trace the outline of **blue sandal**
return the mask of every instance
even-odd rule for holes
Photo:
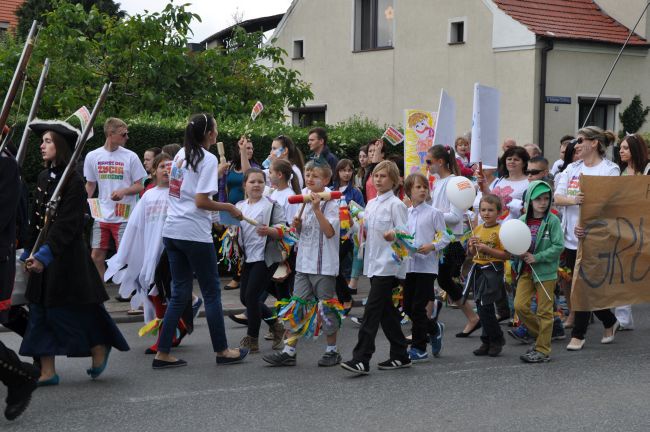
[[[108,360],[111,350],[112,347],[108,346],[106,348],[106,353],[104,359],[104,360],[100,366],[96,367],[92,367],[86,370],[87,373],[93,380],[97,378],[103,373],[106,368]]]

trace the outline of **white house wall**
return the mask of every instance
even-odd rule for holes
[[[395,0],[395,21],[394,49],[352,53],[353,25],[353,0],[298,0],[278,33],[277,44],[290,53],[286,65],[301,72],[302,78],[311,83],[315,98],[308,105],[327,105],[326,121],[333,124],[356,115],[367,117],[381,124],[401,124],[404,108],[418,108],[436,110],[441,87],[445,88],[456,101],[458,111],[457,132],[462,133],[470,129],[474,81],[502,90],[501,137],[511,136],[521,142],[533,142],[536,106],[535,95],[537,88],[536,51],[532,48],[496,52],[493,48],[493,16],[483,0]],[[448,20],[455,17],[466,17],[467,41],[461,45],[448,45]],[[304,40],[304,60],[290,60],[294,39]]]

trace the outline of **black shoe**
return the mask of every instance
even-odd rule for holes
[[[502,349],[505,344],[505,338],[500,341],[495,343],[490,343],[488,352],[488,356],[492,357],[496,357],[497,356],[501,353]]]
[[[318,362],[318,366],[325,367],[329,367],[334,366],[341,363],[342,359],[341,355],[335,351],[331,351],[329,352],[325,352],[324,354]]]
[[[8,386],[6,401],[7,403],[4,414],[7,420],[14,420],[22,414],[27,408],[31,400],[32,393],[38,386],[38,380],[40,373],[38,369],[27,363],[23,363],[22,368],[29,376],[24,382],[16,386]]]
[[[355,289],[348,287],[349,293],[349,294],[353,295],[357,295],[358,293],[358,289],[354,288]]]
[[[367,375],[369,372],[369,364],[362,362],[358,362],[354,360],[350,360],[340,364],[342,368],[350,372],[360,375]]]
[[[154,359],[152,363],[152,368],[155,369],[160,369],[173,368],[187,366],[187,362],[183,360],[179,359],[173,362],[155,359]]]
[[[476,325],[467,333],[466,333],[462,331],[460,332],[455,335],[457,338],[465,338],[469,337],[472,333],[481,328],[482,326],[480,321],[478,321]]]
[[[223,288],[223,290],[236,290],[240,288],[240,284],[238,282],[237,285],[232,285],[229,283],[230,284],[226,284]],[[231,282],[233,282],[232,280]]]
[[[248,319],[246,318],[241,318],[237,316],[239,315],[229,315],[229,318],[236,323],[241,325],[246,326],[248,325]]]
[[[146,355],[157,354],[157,350],[155,350],[151,348],[147,348],[145,351],[145,353]]]
[[[116,300],[119,302],[130,302],[131,299],[135,293],[135,290],[130,296],[125,298],[120,295],[116,296],[115,299]]]
[[[482,343],[480,347],[472,352],[476,356],[484,356],[488,355],[489,349],[490,349],[490,345],[486,343]]]
[[[262,357],[263,360],[273,366],[296,366],[296,355],[291,356],[287,353],[283,352],[275,352],[270,354],[269,354]]]
[[[403,368],[410,368],[412,363],[410,359],[398,360],[400,359],[389,359],[385,361],[378,364],[378,369],[383,370],[393,370]]]

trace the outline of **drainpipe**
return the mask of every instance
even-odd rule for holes
[[[538,126],[538,144],[543,154],[544,150],[545,124],[545,109],[547,70],[547,60],[549,51],[553,50],[553,41],[549,39],[544,39],[545,45],[541,51],[541,62],[540,85],[539,107]]]

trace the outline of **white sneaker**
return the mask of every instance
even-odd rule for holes
[[[582,339],[572,338],[570,342],[567,346],[566,349],[570,351],[578,351],[582,349],[584,345],[586,340]]]
[[[612,327],[612,335],[610,336],[604,336],[601,340],[601,344],[609,344],[613,342],[615,338],[616,331],[617,331],[620,325],[618,321],[616,321],[614,325]]]

